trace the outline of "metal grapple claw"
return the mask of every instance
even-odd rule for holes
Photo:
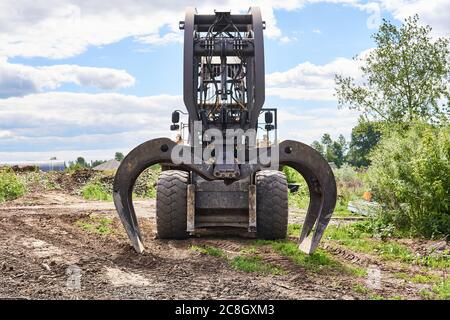
[[[172,148],[176,144],[168,138],[161,138],[147,141],[138,146],[129,153],[122,162],[115,176],[113,188],[113,198],[116,209],[135,250],[140,253],[144,250],[142,238],[132,200],[132,195],[133,187],[137,178],[145,169],[154,164],[165,162],[171,162],[170,157]]]
[[[304,178],[308,186],[310,195],[310,200],[309,205],[299,240],[301,250],[309,254],[313,252],[317,247],[330,220],[336,203],[337,191],[336,184],[332,170],[328,163],[321,154],[311,147],[300,142],[290,140],[286,140],[281,143],[279,147],[280,153],[280,164],[290,166],[299,172]],[[311,237],[311,232],[315,226],[314,234]]]

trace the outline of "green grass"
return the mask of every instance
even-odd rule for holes
[[[113,200],[112,195],[112,191],[107,189],[107,187],[102,184],[98,181],[93,180],[95,181],[90,181],[83,187],[82,192],[84,198],[88,200],[92,200],[111,201]]]
[[[449,300],[450,300],[450,278],[446,278],[448,279],[443,280],[438,283],[434,284],[434,285],[431,290],[424,289],[420,292],[423,298],[428,299]]]
[[[348,217],[357,216],[357,215],[349,211],[347,206],[342,204],[339,201],[334,209],[333,216],[342,217]]]
[[[302,225],[298,224],[289,224],[288,227],[288,236],[299,236],[301,231]]]
[[[146,195],[146,197],[153,199],[156,199],[156,187],[153,186],[153,184],[149,184],[148,187]]]
[[[353,289],[356,293],[363,294],[368,294],[372,291],[370,289],[360,284],[356,284]]]
[[[353,225],[339,226],[329,226],[326,230],[324,237],[356,251],[365,253],[374,254],[385,260],[398,261],[405,263],[412,263],[433,268],[437,268],[442,269],[450,267],[450,261],[448,252],[445,252],[440,255],[435,255],[422,257],[418,257],[407,247],[392,240],[383,241],[372,238],[370,234],[363,231],[363,227],[361,229],[358,223]]]
[[[396,295],[391,297],[390,296],[389,300],[404,300],[404,298],[402,296]]]
[[[249,246],[248,246],[241,250],[240,251],[241,253],[246,254],[257,254],[258,252],[257,248],[253,245]]]
[[[441,279],[441,278],[435,275],[428,275],[430,274],[425,275],[419,274],[415,274],[411,279],[412,282],[415,283],[422,283],[420,284],[429,283],[437,283],[442,280]]]
[[[75,224],[82,229],[91,233],[93,233],[103,235],[108,235],[113,233],[114,232],[112,228],[111,229],[112,222],[113,222],[111,218],[99,216],[89,216],[89,217],[78,220],[77,220]]]
[[[382,241],[370,238],[370,236],[353,228],[352,226],[345,226],[341,227],[329,226],[325,233],[325,237],[347,247],[356,251],[377,255],[386,260],[398,260],[404,262],[412,262],[414,259],[414,255],[409,249],[402,245],[394,242],[386,241]]]
[[[371,289],[361,284],[357,284],[353,287],[353,291],[360,294],[366,295],[369,300],[401,300],[405,299],[401,296],[397,295],[389,297],[387,297],[380,295],[376,293]]]
[[[411,275],[406,273],[400,272],[398,272],[393,274],[396,278],[404,280],[409,282],[423,284],[433,284],[438,283],[442,281],[442,278],[436,275],[432,274],[419,274]]]
[[[446,300],[450,299],[450,278],[445,279],[447,280],[442,281],[439,283],[434,285],[434,286],[432,289],[432,291],[437,299]]]
[[[366,277],[367,275],[367,269],[355,266],[347,266],[348,269],[349,267],[349,271],[355,275],[359,277]]]
[[[326,269],[340,269],[342,265],[336,261],[331,258],[326,252],[320,249],[316,250],[313,254],[309,255],[302,252],[298,249],[298,244],[292,242],[280,241],[273,241],[272,244],[273,249],[282,255],[288,258],[298,265],[303,267],[309,270],[316,271]]]
[[[277,252],[281,255],[286,257],[296,264],[310,271],[319,273],[322,272],[332,271],[343,272],[359,276],[363,276],[367,273],[364,269],[347,266],[335,260],[325,251],[321,249],[317,249],[314,253],[310,255],[306,254],[299,250],[298,244],[290,241],[280,240],[276,241],[264,240],[255,240],[254,242],[256,246],[269,245]]]
[[[416,259],[416,263],[423,266],[429,267],[433,269],[446,269],[450,268],[450,253],[447,249],[441,253],[418,258]]]
[[[305,194],[305,193],[300,191],[298,192],[293,193],[289,191],[288,194],[288,201],[289,207],[293,207],[302,209],[306,209],[308,207],[309,203],[309,194]]]
[[[273,265],[264,261],[260,256],[256,255],[257,249],[254,247],[249,247],[241,250],[242,255],[237,256],[232,259],[228,259],[227,255],[222,249],[212,246],[203,246],[191,245],[190,248],[191,250],[215,257],[225,259],[234,269],[242,271],[251,273],[280,275],[286,272],[281,268]]]
[[[18,176],[10,169],[0,169],[0,203],[6,201],[13,200],[22,196],[26,193],[26,186]]]
[[[283,274],[286,272],[281,268],[273,265],[264,261],[260,256],[256,256],[252,255],[253,256],[238,256],[234,258],[230,261],[230,265],[235,269],[250,273],[268,274],[279,275]]]
[[[190,249],[194,251],[201,252],[199,253],[205,254],[216,257],[225,257],[226,259],[226,255],[222,249],[216,247],[210,246],[201,246],[191,245]]]

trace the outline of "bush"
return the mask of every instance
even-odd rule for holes
[[[160,166],[153,166],[148,168],[141,173],[136,182],[133,190],[134,194],[138,197],[145,198],[156,198],[156,183],[158,179],[161,170]]]
[[[112,188],[106,184],[102,183],[99,179],[94,179],[90,181],[83,187],[82,192],[84,198],[88,200],[93,200],[112,201]]]
[[[411,235],[420,235],[431,238],[450,235],[450,214],[449,210],[450,188],[450,154],[449,125],[438,127],[418,122],[410,125],[409,129],[403,131],[393,130],[385,134],[371,156],[372,164],[368,171],[368,181],[375,199],[382,204],[383,209],[377,218],[381,225],[394,225],[397,229],[406,231]]]
[[[9,168],[0,168],[0,203],[6,201],[15,199],[25,194],[26,190],[25,184],[21,181],[19,177]]]
[[[347,209],[348,203],[351,200],[357,199],[361,197],[365,190],[363,184],[363,173],[357,171],[348,164],[344,164],[341,168],[334,170],[334,173],[336,181],[338,194],[338,199],[335,211],[342,214],[349,213]],[[295,183],[300,184],[298,192],[293,193],[289,192],[289,204],[298,208],[307,208],[309,203],[309,191],[305,180],[297,171],[290,167],[284,166],[283,171],[285,173],[288,183]]]
[[[294,183],[299,184],[299,188],[297,192],[290,192],[289,190],[288,196],[289,206],[306,209],[309,204],[309,190],[307,184],[302,175],[298,173],[295,169],[284,165],[283,170],[284,174],[285,172],[286,178],[288,183]]]
[[[337,207],[343,207],[347,208],[349,201],[361,198],[365,190],[363,180],[364,173],[358,172],[351,165],[345,164],[340,168],[333,170],[337,186],[338,198]]]

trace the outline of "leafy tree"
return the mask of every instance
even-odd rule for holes
[[[124,158],[124,157],[123,153],[119,152],[116,152],[115,155],[115,160],[119,161],[120,163]]]
[[[326,133],[322,136],[321,141],[321,143],[326,146],[328,147],[329,146],[332,144],[332,140],[330,134]]]
[[[312,142],[311,147],[315,149],[317,151],[324,156],[325,154],[324,146],[318,141],[313,141],[313,144]]]
[[[80,166],[83,167],[88,167],[88,165],[84,158],[82,157],[78,157],[75,164]]]
[[[378,143],[381,137],[381,124],[377,122],[370,122],[360,119],[358,125],[352,129],[351,140],[349,146],[349,150],[347,154],[347,162],[353,166],[358,167],[366,167],[370,165],[369,154]]]
[[[326,160],[327,158],[328,162],[332,162],[335,163],[338,168],[341,167],[344,162],[344,153],[343,146],[337,141],[333,141],[331,145],[327,147],[326,154]]]
[[[449,38],[431,39],[431,26],[419,26],[419,17],[416,15],[405,20],[404,24],[398,27],[385,20],[376,34],[372,36],[376,44],[376,48],[368,53],[366,57],[354,58],[362,61],[363,83],[357,83],[354,78],[335,75],[336,93],[338,99],[339,107],[347,106],[351,109],[361,110],[367,119],[382,120],[389,123],[404,124],[416,119],[420,119],[425,121],[446,122],[448,118],[450,105],[450,94],[448,89],[449,69]]]
[[[344,154],[347,151],[348,145],[345,138],[342,134],[340,134],[337,141],[342,147]]]
[[[314,141],[311,146],[322,154],[328,162],[334,162],[338,168],[345,162],[345,158],[346,146],[347,144],[344,137],[340,135],[337,141],[333,141],[329,133],[325,133],[321,139],[321,143],[317,141]]]

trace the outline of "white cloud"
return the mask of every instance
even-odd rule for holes
[[[13,136],[13,133],[11,131],[7,130],[0,130],[0,139],[3,138],[8,138]]]
[[[320,29],[313,29],[312,32],[317,34],[321,34],[322,33]]]
[[[126,155],[131,149],[127,148],[126,149],[116,148],[111,149],[82,150],[60,150],[56,151],[18,152],[0,152],[0,164],[4,163],[32,161],[43,161],[48,160],[52,157],[56,157],[58,160],[67,161],[73,161],[80,156],[85,158],[88,162],[96,160],[108,160],[113,158],[116,152],[121,152]]]
[[[384,9],[390,11],[395,18],[399,20],[403,20],[406,18],[415,14],[419,14],[422,23],[432,25],[434,35],[439,36],[450,36],[450,25],[449,21],[450,13],[450,1],[446,0],[416,0],[412,1],[398,0],[381,0],[381,4]]]
[[[0,121],[1,125],[0,144],[0,150],[4,152],[43,151],[113,148],[130,148],[150,138],[167,135],[171,112],[174,107],[182,105],[182,98],[178,96],[171,96],[163,95],[159,96],[141,97],[113,93],[95,94],[88,94],[61,92],[52,92],[48,93],[33,94],[22,97],[14,97],[0,100]]]
[[[293,109],[293,108],[288,109],[284,108],[279,108],[277,111],[277,120],[279,125],[282,124],[288,123],[294,121],[298,123],[298,122],[307,121],[314,119],[315,118],[309,115],[299,114],[295,113],[299,111]]]
[[[137,37],[152,44],[164,44],[178,40],[182,32],[177,29],[179,20],[183,20],[185,6],[190,5],[198,6],[200,12],[211,13],[216,8],[226,8],[234,11],[247,9],[250,5],[255,5],[250,1],[193,1],[189,4],[182,0],[150,1],[132,0],[128,1],[64,0],[2,0],[0,4],[0,56],[10,56],[61,58],[75,56],[85,51],[88,46],[100,46],[116,42],[127,37]],[[283,5],[282,1],[272,3],[264,0],[255,2],[260,3],[267,23],[266,36],[275,38],[279,38],[283,35],[277,26],[273,10],[274,6],[281,9],[290,8],[291,4]],[[159,36],[164,27],[168,27],[171,31],[165,35]]]
[[[1,0],[0,5],[0,56],[17,57],[15,56],[30,57],[65,58],[78,55],[86,50],[90,46],[100,46],[110,44],[128,37],[134,37],[152,45],[157,45],[178,42],[182,34],[178,29],[178,21],[183,20],[185,7],[189,5],[197,7],[200,13],[212,13],[214,9],[232,10],[232,12],[245,12],[251,6],[260,6],[267,27],[265,34],[268,38],[288,40],[278,26],[274,10],[283,10],[290,11],[300,9],[306,4],[325,2],[344,4],[364,10],[365,7],[360,5],[358,0],[235,0],[221,1],[217,0],[201,1],[161,0],[152,1],[132,0],[127,1],[113,0],[109,1],[91,0]],[[161,34],[168,27],[168,32]]]
[[[85,67],[74,65],[58,65],[38,67],[33,67],[20,64],[14,64],[8,63],[6,59],[0,59],[0,96],[6,97],[13,96],[19,96],[31,93],[39,92],[46,90],[56,89],[64,83],[73,83],[82,86],[96,87],[103,89],[114,89],[131,86],[135,83],[135,79],[129,74],[126,71],[108,68]]]
[[[298,41],[299,40],[295,37],[284,36],[279,39],[279,41],[282,43],[289,43]]]
[[[357,123],[359,114],[358,112],[345,109],[339,110],[335,107],[330,107],[326,108],[319,108],[302,110],[302,115],[309,120],[301,121],[294,126],[284,128],[284,136],[293,139],[301,141],[310,145],[315,140],[319,140],[324,133],[329,133],[335,139],[342,133],[346,139],[350,139],[352,129]]]
[[[261,6],[263,18],[267,23],[266,37],[287,40],[278,26],[274,11],[279,10],[291,11],[301,9],[304,5],[323,2],[345,5],[373,14],[381,7],[392,12],[395,18],[400,19],[416,13],[420,14],[426,23],[430,23],[438,32],[449,35],[450,30],[448,19],[450,12],[450,2],[446,0],[438,0],[434,1],[424,0],[411,1],[399,0],[362,1],[358,0],[260,0],[196,1],[166,0],[146,1],[136,0],[124,1],[114,0],[110,1],[90,0],[1,0],[0,5],[0,56],[10,56],[62,58],[75,56],[83,52],[90,46],[98,46],[111,44],[127,37],[135,37],[153,45],[165,44],[179,41],[182,32],[177,29],[179,20],[183,20],[185,7],[189,5],[196,6],[201,13],[211,13],[215,9],[225,9],[234,12],[245,12],[249,6]],[[167,26],[170,31],[164,34],[160,34]]]
[[[335,100],[333,95],[335,86],[334,79],[335,74],[340,74],[346,76],[350,76],[357,79],[361,77],[359,66],[359,62],[351,59],[343,58],[338,58],[327,64],[323,65],[318,65],[308,62],[302,63],[293,68],[283,72],[276,72],[266,76],[266,82],[267,86],[266,93],[271,96],[276,96],[287,99],[302,100],[319,100],[324,101]]]
[[[183,42],[183,38],[181,33],[170,32],[162,36],[158,34],[154,34],[138,37],[137,40],[139,42],[154,45],[165,45],[173,43],[181,43]]]
[[[111,158],[115,151],[127,152],[144,141],[157,137],[174,136],[168,129],[171,111],[177,106],[182,106],[182,96],[159,96],[139,97],[112,93],[96,94],[87,94],[60,92],[50,92],[0,100],[0,122],[2,126],[0,133],[0,162],[24,160],[46,160],[53,156],[63,160],[72,160],[80,155],[90,160]],[[326,131],[337,137],[341,133],[348,137],[357,119],[357,113],[346,110],[338,110],[333,106],[320,108],[284,107],[279,109],[278,116],[279,124],[281,124],[280,139],[295,139],[307,143],[319,138]]]

